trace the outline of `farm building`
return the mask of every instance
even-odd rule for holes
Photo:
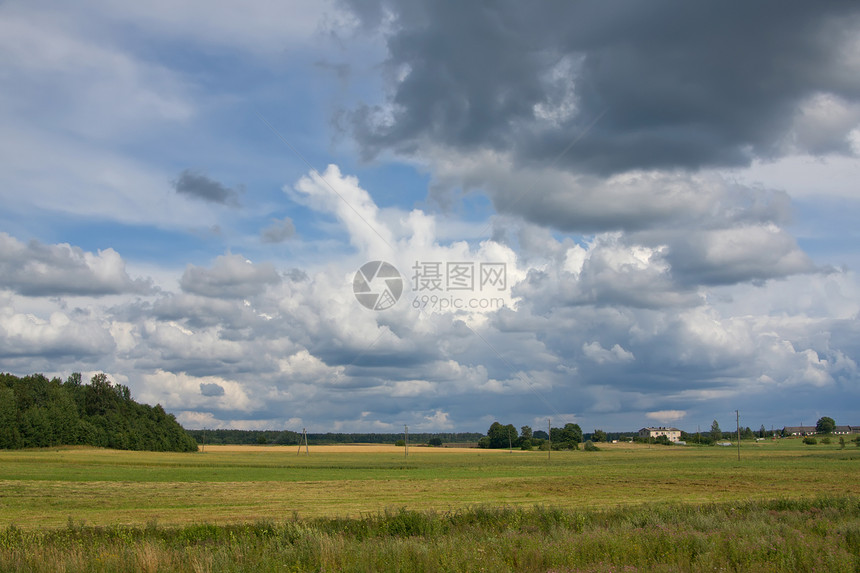
[[[783,436],[805,436],[812,435],[816,434],[816,426],[788,426],[783,428],[782,433]]]
[[[671,427],[647,427],[639,430],[639,437],[648,437],[655,438],[661,436],[665,436],[672,442],[677,442],[680,440],[681,432],[679,429]]]
[[[806,436],[815,435],[817,432],[815,426],[794,426],[790,427],[784,427],[782,431],[782,436]],[[837,435],[860,434],[860,426],[842,425],[837,425],[834,428],[832,433]]]

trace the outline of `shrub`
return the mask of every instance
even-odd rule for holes
[[[593,442],[589,440],[585,442],[584,446],[584,450],[587,451],[600,451],[600,448],[593,443]]]
[[[441,447],[443,443],[441,438],[439,437],[434,437],[429,439],[428,444],[429,446],[434,447]]]
[[[811,445],[815,445],[817,444],[817,440],[813,437],[809,436],[803,438],[803,443],[806,444]]]
[[[404,439],[400,439],[395,442],[395,446],[401,447],[405,446],[405,441]]]
[[[821,439],[822,444],[830,444],[831,442],[831,441],[830,437],[825,437]]]

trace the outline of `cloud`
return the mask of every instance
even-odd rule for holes
[[[506,308],[479,312],[420,312],[407,299],[385,312],[367,311],[354,298],[351,278],[368,256],[361,248],[295,269],[292,261],[253,263],[240,254],[221,254],[209,267],[190,265],[161,279],[165,290],[147,298],[118,297],[105,306],[88,303],[82,311],[73,299],[26,296],[0,290],[0,344],[3,368],[50,371],[59,355],[67,367],[124,373],[137,399],[162,404],[189,425],[258,428],[340,428],[344,431],[398,431],[404,424],[429,431],[484,430],[494,419],[519,424],[551,416],[555,425],[568,421],[609,429],[629,430],[656,419],[660,423],[707,423],[722,410],[743,410],[765,412],[789,394],[811,404],[816,392],[856,395],[857,347],[860,342],[856,280],[847,272],[790,274],[799,269],[783,267],[797,247],[768,221],[773,213],[726,216],[714,227],[601,233],[584,238],[561,237],[536,224],[497,222],[515,247],[494,241],[441,243],[435,215],[419,210],[380,209],[355,179],[329,168],[329,183],[352,198],[396,248],[390,261],[405,270],[417,260],[506,261],[511,290]],[[306,200],[322,214],[346,218],[351,216],[328,186],[307,178]],[[374,249],[373,232],[359,220],[344,226],[354,245]],[[740,269],[730,281],[703,274],[703,269]],[[768,269],[768,259],[751,258],[745,244],[755,253],[772,252],[777,269]],[[170,291],[168,276],[179,275],[177,292]],[[778,282],[753,278],[789,273]],[[685,412],[685,418],[672,420],[666,412]],[[701,257],[705,267],[692,266]]]
[[[188,405],[199,403],[200,396],[207,401],[210,408],[223,412],[249,412],[260,405],[259,399],[252,399],[247,394],[247,388],[236,382],[213,376],[195,377],[182,372],[176,373],[156,369],[151,373],[145,374],[139,378],[146,384],[139,393],[140,399],[147,403],[159,403],[166,408],[177,409],[186,409]],[[202,389],[206,388],[213,389],[220,386],[222,392],[211,392],[207,395]]]
[[[223,396],[225,393],[224,387],[216,383],[200,383],[200,391],[203,396],[212,397]]]
[[[270,262],[257,265],[237,254],[226,254],[216,258],[213,266],[210,270],[189,264],[179,282],[184,292],[213,297],[246,297],[259,294],[270,285],[278,284],[282,279]]]
[[[111,24],[134,24],[138,27],[200,46],[226,48],[256,55],[282,55],[286,46],[299,46],[320,35],[349,25],[349,18],[341,14],[330,0],[307,2],[284,2],[265,0],[246,5],[232,1],[212,2],[193,0],[179,4],[165,0],[155,0],[144,5],[119,5],[105,0],[87,0],[89,14],[96,14]],[[206,13],[206,26],[200,26],[200,16]],[[241,17],[235,12],[242,8]]]
[[[176,193],[209,202],[239,207],[238,201],[239,191],[226,187],[221,183],[202,174],[186,169],[179,174],[178,178],[172,183]]]
[[[790,197],[784,192],[755,186],[744,186],[711,172],[694,174],[672,171],[632,171],[607,177],[570,173],[557,168],[520,166],[509,153],[481,152],[470,155],[460,155],[435,148],[430,151],[428,160],[433,170],[433,194],[444,194],[456,186],[486,191],[499,213],[521,217],[536,225],[553,227],[566,232],[586,233],[676,228],[680,229],[715,228],[762,222],[785,224],[791,217]]]
[[[588,358],[599,364],[615,362],[629,362],[635,360],[634,355],[617,344],[613,345],[612,349],[605,349],[597,341],[589,343],[584,343],[582,347],[583,354]]]
[[[6,80],[14,83],[18,89],[4,94],[4,104],[16,112],[15,124],[20,124],[20,118],[35,115],[40,119],[28,125],[37,132],[49,125],[55,130],[73,133],[84,141],[96,141],[127,136],[127,132],[142,133],[157,126],[190,120],[195,112],[190,86],[174,71],[150,60],[136,58],[128,51],[118,48],[99,31],[81,30],[81,12],[65,12],[66,19],[19,4],[5,4],[0,10],[0,59],[3,63]]]
[[[757,281],[783,277],[793,274],[816,272],[820,270],[805,253],[801,251],[793,237],[773,225],[758,225],[692,233],[683,241],[677,241],[666,257],[676,275],[693,284],[731,284],[750,280]]]
[[[791,133],[797,133],[792,145],[810,152],[846,148],[847,127],[808,134],[794,122],[795,113],[809,116],[810,101],[817,97],[836,98],[849,106],[860,99],[856,33],[860,8],[848,3],[778,5],[769,2],[726,10],[715,2],[678,7],[674,2],[626,3],[623,10],[592,4],[559,4],[538,12],[515,2],[465,7],[429,2],[382,2],[368,6],[354,1],[349,4],[365,27],[382,32],[387,42],[388,97],[382,102],[360,106],[352,112],[353,132],[367,157],[389,150],[411,157],[425,153],[427,146],[437,144],[467,155],[482,150],[511,153],[519,165],[558,165],[571,171],[606,175],[640,169],[699,169],[705,167],[747,165],[755,157],[775,157],[782,152],[779,144]]]
[[[663,410],[661,411],[647,412],[645,417],[664,423],[671,423],[680,421],[686,416],[686,412],[681,410]]]
[[[292,238],[295,234],[295,226],[292,220],[288,217],[280,220],[273,220],[272,224],[261,231],[261,238],[264,243],[280,243]]]
[[[125,263],[117,252],[109,248],[94,254],[68,244],[45,245],[35,240],[25,244],[5,233],[0,232],[0,288],[6,288],[26,296],[72,295],[95,296],[124,293],[150,294],[156,291],[150,280],[141,278],[132,279],[126,272]]]
[[[54,311],[45,319],[29,313],[19,313],[9,306],[0,309],[0,359],[24,357],[30,363],[33,357],[40,358],[44,357],[54,361],[80,359],[98,360],[103,356],[108,355],[116,349],[114,339],[98,318],[82,313],[69,313]]]

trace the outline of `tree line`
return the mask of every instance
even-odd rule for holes
[[[196,429],[186,431],[199,443],[218,445],[249,445],[253,444],[298,445],[302,439],[302,433],[289,430],[248,430],[226,429]],[[308,445],[323,445],[352,443],[391,444],[404,439],[404,433],[307,433]],[[431,433],[409,432],[409,440],[410,444],[422,444],[441,445],[445,443],[476,443],[484,434],[471,432],[455,433]]]
[[[574,423],[568,423],[559,428],[551,428],[549,433],[542,430],[534,430],[528,425],[522,426],[518,432],[513,424],[503,425],[496,421],[489,428],[487,434],[478,441],[478,448],[497,449],[517,448],[524,450],[538,449],[569,450],[579,449],[579,445],[583,440],[583,434],[579,425]]]
[[[73,373],[64,381],[57,377],[50,379],[41,374],[19,377],[6,373],[0,373],[0,448],[10,449],[72,445],[83,445],[127,450],[178,451],[186,452],[197,451],[197,442],[185,432],[173,415],[165,412],[161,405],[151,406],[132,400],[129,388],[120,384],[113,384],[104,373],[95,374],[88,384],[83,383],[81,373]]]

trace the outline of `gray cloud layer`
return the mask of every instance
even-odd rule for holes
[[[350,6],[368,28],[386,27],[391,95],[386,108],[364,105],[353,112],[353,131],[368,157],[387,149],[414,156],[433,143],[469,153],[481,149],[511,152],[518,164],[549,165],[599,117],[587,135],[557,161],[563,168],[606,175],[634,169],[694,168],[748,164],[752,158],[780,156],[787,141],[812,152],[849,151],[846,135],[851,126],[795,124],[804,107],[822,93],[855,104],[860,96],[860,63],[855,35],[860,7],[855,2],[761,2],[728,8],[721,2],[682,4],[676,2],[554,3],[537,7],[513,1],[463,4],[383,0],[375,3],[351,2]]]

